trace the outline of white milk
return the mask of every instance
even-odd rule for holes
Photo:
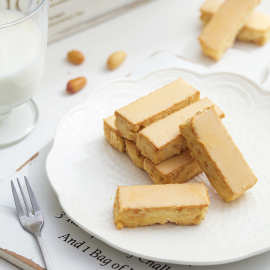
[[[35,25],[31,20],[28,20],[7,28],[0,29],[0,111],[3,110],[9,109],[26,101],[37,91],[40,83],[43,66],[43,62],[41,58],[41,37],[37,27]],[[0,10],[0,25],[18,20],[24,16],[21,14],[7,10]]]

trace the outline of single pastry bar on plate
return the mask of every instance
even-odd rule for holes
[[[187,145],[191,151],[193,156],[196,160],[212,185],[219,195],[222,198],[226,201],[230,201],[235,199],[253,186],[257,182],[257,178],[252,171],[226,129],[216,112],[213,106],[201,112],[198,112],[197,114],[180,125],[180,131],[187,141]]]
[[[237,35],[240,30],[249,19],[254,9],[260,2],[260,0],[226,0],[221,6],[213,16],[206,26],[204,28],[199,38],[202,50],[205,55],[210,57],[215,60],[219,60],[224,54],[228,48],[232,46]]]
[[[113,115],[103,120],[104,122],[104,133],[105,137],[110,144],[121,152],[124,152],[126,148],[125,143],[125,139],[123,138],[115,125],[115,115]]]
[[[269,40],[270,36],[270,16],[259,12],[253,11],[250,17],[241,30],[237,33],[237,39],[242,41],[253,42],[259,45],[263,45]],[[217,0],[206,0],[200,9],[201,13],[200,19],[206,24],[209,22],[212,17],[218,10],[223,3],[223,1]]]
[[[168,222],[176,223],[178,225],[198,225],[204,218],[210,203],[207,189],[204,183],[192,183],[160,185],[132,186],[118,186],[114,203],[114,222],[119,230],[124,227],[133,228],[140,226],[144,226],[156,224],[164,224]]]
[[[158,121],[151,125],[147,127],[138,133],[137,141],[136,145],[139,150],[142,154],[144,156],[151,160],[153,163],[158,164],[183,151],[187,149],[187,146],[184,138],[180,132],[179,134],[179,125],[194,115],[199,111],[203,110],[208,107],[215,104],[208,99],[209,98],[204,98],[190,105],[185,108],[170,115],[163,119]],[[223,118],[225,115],[219,107],[215,105],[215,108],[220,118]]]
[[[179,110],[200,99],[200,92],[187,83],[184,79],[181,78],[155,91],[144,97],[143,97],[128,105],[115,111],[116,118],[115,123],[122,136],[132,141],[136,142],[137,137],[137,133],[144,128],[174,112]]]
[[[155,184],[178,184],[183,183],[188,181],[192,178],[201,173],[202,171],[196,160],[190,155],[190,151],[186,150],[180,154],[174,156],[164,161],[159,164],[155,164],[147,158],[144,159],[144,168],[149,174]]]
[[[138,150],[135,143],[132,141],[125,139],[126,148],[126,152],[133,162],[135,166],[136,166],[141,169],[144,169],[144,159],[145,159],[143,155],[141,155],[141,154]]]

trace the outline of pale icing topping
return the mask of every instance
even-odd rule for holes
[[[147,160],[157,171],[164,175],[167,175],[180,168],[184,166],[190,162],[194,160],[194,158],[190,155],[190,151],[188,149],[180,154],[178,154],[158,164],[155,164],[149,160]]]
[[[175,139],[182,137],[182,135],[179,131],[179,125],[194,115],[199,111],[203,110],[208,107],[214,104],[208,98],[204,98],[170,115],[165,118],[158,121],[140,131],[140,134],[147,138],[155,147],[159,149]],[[224,116],[224,114],[215,104],[215,108],[220,117]]]
[[[257,12],[253,12],[250,18],[247,22],[245,26],[249,28],[254,30],[261,31],[265,32],[269,30],[270,26],[270,16]]]
[[[208,23],[203,30],[199,38],[202,43],[206,46],[215,50],[222,50],[228,46],[231,41],[232,43],[238,32],[243,25],[249,18],[249,14],[256,5],[259,4],[259,0],[226,0],[221,6]]]
[[[208,0],[204,2],[200,9],[201,12],[210,13],[212,15],[217,12],[217,11],[223,3],[222,1],[216,0]]]
[[[222,122],[217,115],[212,106],[210,108],[195,116],[191,120],[191,124],[193,131],[197,138],[205,147],[212,160],[225,178],[226,182],[232,191],[237,194],[243,192],[247,186],[251,186],[258,180],[249,167],[242,154],[235,144]]]
[[[245,27],[249,27],[247,28],[258,31],[262,31],[264,32],[269,30],[270,26],[270,16],[265,14],[260,13],[255,11],[253,11],[250,17],[247,22],[246,21]],[[220,7],[223,3],[222,1],[216,0],[208,0],[200,7],[201,12],[204,12],[212,15],[215,14]]]
[[[130,104],[120,109],[116,110],[116,114],[117,113],[129,122],[135,125],[142,123],[146,120],[162,112],[167,110],[175,105],[180,103],[184,101],[188,98],[193,96],[199,92],[186,82],[181,77],[180,79],[153,92],[146,96],[141,98]]]
[[[118,187],[118,202],[120,211],[128,209],[158,208],[176,207],[199,206],[207,206],[210,204],[207,189],[204,183],[185,183],[183,184],[152,185],[142,186],[126,186]]]

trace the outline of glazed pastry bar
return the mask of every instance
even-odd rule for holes
[[[135,143],[126,139],[126,151],[129,156],[133,162],[138,168],[146,170],[149,174],[155,184],[172,184],[183,183],[188,181],[197,175],[202,172],[202,171],[195,159],[190,155],[190,151],[188,150],[178,155],[176,155],[165,161],[164,161],[157,165],[153,163],[147,158],[140,154],[137,148]]]
[[[190,155],[190,151],[186,150],[180,154],[176,155],[165,161],[157,165],[152,162],[147,158],[144,159],[144,168],[149,174],[155,184],[178,184],[183,183],[188,181],[192,178],[201,173],[202,171],[196,160]]]
[[[181,78],[153,92],[146,96],[141,98],[134,102],[122,108],[115,111],[116,118],[115,123],[118,129],[124,138],[131,140],[136,142],[137,137],[137,133],[144,128],[157,121],[165,117],[174,112],[179,110],[200,99],[200,92],[187,83],[184,79]]]
[[[245,160],[242,154],[237,147],[217,114],[213,106],[197,114],[180,125],[180,130],[187,141],[187,145],[191,151],[193,156],[197,161],[213,187],[214,187],[220,197],[227,201],[234,200],[254,185],[257,181],[257,179]]]
[[[136,144],[141,154],[151,160],[153,163],[158,164],[163,161],[177,154],[179,154],[183,151],[187,149],[187,146],[184,138],[180,132],[179,134],[179,125],[186,120],[194,115],[199,111],[203,110],[208,107],[214,104],[208,98],[204,98],[194,103],[183,109],[172,114],[161,120],[160,120],[139,132],[138,135]],[[215,108],[221,119],[226,115],[215,105]]]
[[[237,39],[242,41],[253,42],[259,45],[263,45],[269,40],[270,36],[270,16],[254,11],[253,11],[250,17],[241,30],[237,33]],[[223,1],[217,0],[208,0],[200,7],[201,15],[200,19],[205,23],[203,24],[207,24],[223,3]]]
[[[209,22],[205,27],[199,37],[199,39],[203,53],[207,56],[211,57],[215,60],[219,60],[221,58],[228,48],[232,46],[235,39],[237,35],[240,30],[248,20],[251,14],[254,9],[260,2],[260,0],[226,0],[221,6],[213,16]]]
[[[210,203],[207,189],[204,183],[183,183],[185,184],[167,185],[130,186],[119,186],[116,193],[114,205],[114,222],[119,230],[124,227],[133,228],[140,226],[152,225],[157,223],[162,224],[169,222],[175,223],[178,225],[198,225],[204,218]]]

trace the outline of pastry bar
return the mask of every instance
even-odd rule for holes
[[[129,156],[133,162],[135,166],[136,166],[141,169],[144,169],[144,159],[145,159],[143,155],[141,155],[137,148],[135,143],[132,141],[125,139],[126,148],[126,152]]]
[[[253,42],[259,45],[263,45],[269,40],[270,36],[270,16],[254,11],[253,11],[250,17],[241,30],[237,33],[237,39],[242,41]],[[201,15],[200,19],[206,24],[217,11],[223,3],[223,1],[217,0],[207,0],[200,9],[201,11]]]
[[[214,105],[208,98],[204,98],[194,103],[183,109],[172,114],[161,120],[160,120],[139,132],[137,139],[137,148],[141,151],[142,155],[150,159],[153,163],[157,164],[187,149],[187,146],[183,137],[181,133],[179,133],[179,124],[185,121],[189,118],[196,114],[198,111],[203,110],[209,106]],[[222,119],[226,115],[215,105],[215,108]]]
[[[136,141],[138,131],[148,126],[154,122],[161,119],[174,112],[179,110],[196,101],[200,99],[200,92],[195,89],[181,78],[153,92],[146,96],[141,98],[134,102],[122,108],[115,111],[116,120],[115,122],[118,129],[124,138],[137,142]]]
[[[129,186],[118,186],[115,198],[114,207],[114,222],[119,230],[124,227],[135,228],[133,227],[152,225],[157,223],[162,224],[169,222],[175,223],[179,225],[195,225],[200,223],[204,218],[210,203],[207,189],[204,183],[184,183],[186,184],[166,185]]]
[[[183,183],[188,181],[192,178],[201,173],[202,171],[196,160],[190,155],[190,151],[186,150],[180,154],[176,155],[165,161],[157,165],[152,162],[147,158],[144,159],[144,168],[149,174],[155,184],[178,184]]]
[[[180,131],[187,140],[187,144],[192,153],[193,156],[197,161],[209,180],[211,184],[215,189],[221,198],[227,201],[230,201],[235,199],[242,194],[256,183],[257,179],[248,165],[243,156],[235,144],[213,107],[211,107],[197,114],[180,125]]]
[[[203,23],[206,24],[207,24],[215,13],[216,13],[223,3],[223,1],[217,0],[206,0],[200,8],[201,14],[200,18]]]
[[[164,161],[157,165],[153,163],[147,158],[140,154],[137,148],[135,143],[126,139],[126,152],[129,156],[133,162],[138,168],[146,170],[149,174],[155,184],[172,184],[183,183],[188,181],[195,176],[202,172],[202,171],[198,164],[190,154],[190,151],[188,150],[172,157],[165,161]]]
[[[110,144],[121,152],[125,151],[125,139],[123,138],[115,125],[115,116],[113,115],[103,120],[104,122],[104,134],[106,138]]]
[[[239,31],[244,25],[248,20],[255,6],[259,4],[260,0],[226,0],[221,6],[208,23],[203,30],[199,38],[202,50],[205,55],[217,60],[221,58],[228,48],[232,46],[235,39]]]

